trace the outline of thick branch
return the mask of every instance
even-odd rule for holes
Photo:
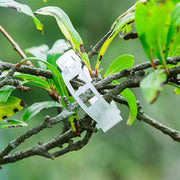
[[[16,71],[29,74],[33,75],[40,76],[47,78],[52,78],[52,74],[49,70],[45,70],[40,68],[31,67],[23,65]],[[1,65],[0,70],[8,70],[14,67],[16,65],[14,64],[8,63],[1,61],[0,62]]]
[[[32,136],[38,133],[44,129],[50,127],[54,124],[56,124],[64,119],[65,119],[73,115],[74,113],[75,112],[71,112],[64,110],[64,111],[55,117],[50,119],[51,118],[46,117],[44,122],[43,122],[37,126],[29,130],[25,133],[16,139],[10,142],[6,148],[4,148],[4,150],[0,152],[0,159],[2,158],[18,146],[26,140]]]
[[[96,83],[96,85],[95,85],[97,89],[101,89],[102,88],[106,85],[110,83],[114,80],[115,80],[125,77],[129,76],[132,72],[136,72],[141,70],[145,70],[152,67],[151,63],[150,62],[146,62],[141,64],[131,67],[133,68],[125,69],[117,73],[107,77]],[[180,63],[180,56],[176,57],[172,57],[168,58],[167,64],[168,62],[168,64],[172,64],[176,65],[179,61]],[[178,75],[176,74],[180,73],[180,66],[178,66],[173,68],[172,68],[168,71],[170,71],[170,76],[171,74],[174,75]],[[160,65],[160,64],[159,60],[154,60],[155,65]]]

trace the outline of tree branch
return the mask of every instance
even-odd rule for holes
[[[93,55],[94,55],[98,53],[98,51],[103,44],[106,40],[111,34],[113,30],[113,28],[109,30],[107,34],[105,34],[101,40],[93,47],[92,47],[88,53],[89,60]]]
[[[71,129],[68,129],[64,132],[58,135],[51,140],[44,143],[40,143],[34,147],[29,148],[21,151],[16,152],[13,154],[8,154],[13,150],[35,134],[37,134],[46,129],[57,123],[58,123],[72,115],[74,113],[74,109],[78,108],[79,106],[76,102],[72,103],[66,102],[66,109],[64,110],[58,115],[52,118],[46,117],[45,121],[33,128],[29,130],[25,133],[16,139],[10,142],[0,153],[0,165],[5,164],[13,162],[32,156],[36,155],[45,157],[53,159],[71,151],[79,150],[86,145],[94,132],[96,132],[95,125],[96,124],[92,124],[92,120],[86,115],[83,120],[79,120],[80,132],[86,131],[85,135],[80,141],[74,142],[71,140],[77,136]],[[145,75],[144,70],[152,67],[150,63],[146,62],[128,69],[123,70],[120,72],[103,79],[94,84],[98,90],[103,90],[104,98],[109,102],[113,99],[122,104],[127,105],[126,99],[120,98],[119,93],[123,91],[125,88],[138,87],[140,82]],[[180,132],[174,130],[156,121],[145,114],[138,110],[138,114],[137,119],[149,124],[155,128],[168,135],[176,141],[180,143]],[[44,70],[38,68],[34,68],[23,66],[16,71],[24,72],[35,75],[40,75],[45,77],[52,78],[52,75],[50,71]],[[13,69],[14,65],[7,63],[0,62],[2,70],[9,69],[9,77],[13,76]],[[180,66],[175,67],[171,68],[169,76],[171,77],[180,73]],[[110,86],[110,83],[114,80],[122,78],[123,77],[127,77],[125,81],[119,84],[114,86]],[[180,57],[176,57],[174,58],[169,58],[168,61],[169,64],[176,64],[180,61]],[[61,149],[53,153],[47,152],[51,149],[56,148],[54,147],[58,147]],[[82,81],[78,83],[74,83],[77,88],[82,85]],[[85,99],[87,99],[91,96],[90,93],[85,93]],[[105,86],[112,88],[111,92],[106,90]],[[67,147],[63,148],[63,144],[65,144],[68,143]],[[156,60],[155,62],[157,66],[160,62]]]
[[[18,52],[18,53],[23,59],[26,58],[27,58],[27,57],[23,51],[20,47],[13,39],[1,25],[0,26],[0,30],[1,32],[6,38],[13,46],[13,49]],[[30,61],[26,61],[26,64],[31,67],[35,67],[33,65]]]
[[[51,78],[52,80],[52,74],[49,70],[45,70],[40,68],[30,67],[25,65],[21,65],[21,67],[16,71],[29,74],[37,76],[41,76],[47,78]],[[1,71],[6,70],[8,70],[14,67],[17,64],[13,64],[5,62],[0,61],[1,66],[0,69]]]
[[[7,155],[10,152],[25,141],[26,140],[36,134],[38,134],[38,133],[46,128],[52,127],[52,125],[56,124],[63,120],[64,119],[65,119],[73,115],[74,113],[75,112],[70,112],[66,110],[63,111],[63,112],[53,118],[46,117],[44,121],[44,122],[33,128],[29,130],[25,133],[16,139],[10,142],[6,148],[0,152],[0,159]]]
[[[142,111],[142,108],[139,102],[137,102],[139,108],[138,109],[137,118],[139,121],[143,121],[143,122],[148,124],[156,129],[169,136],[175,141],[180,142],[180,131],[178,131],[168,127],[154,119],[147,115]],[[127,106],[128,106],[128,104],[126,100],[122,97],[113,97],[113,100],[121,104],[123,104]]]

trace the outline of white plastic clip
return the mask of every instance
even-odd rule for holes
[[[120,115],[120,111],[117,107],[114,101],[111,102],[111,104],[107,103],[100,93],[96,90],[94,86],[90,81],[91,79],[88,73],[85,72],[82,68],[81,59],[75,54],[73,50],[69,50],[60,57],[56,62],[56,63],[62,71],[62,76],[65,83],[68,89],[72,95],[86,113],[97,122],[96,128],[100,128],[105,132],[122,120],[122,118]],[[85,82],[86,83],[77,90],[75,90],[72,86],[70,82],[73,78],[77,76]],[[80,97],[86,90],[89,90],[95,95],[89,100],[90,106],[87,106]]]

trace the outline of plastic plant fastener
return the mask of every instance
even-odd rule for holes
[[[111,104],[107,103],[100,93],[96,90],[94,86],[91,82],[91,79],[88,73],[85,72],[84,68],[82,69],[81,59],[77,56],[73,50],[69,50],[60,57],[56,62],[58,66],[62,71],[62,76],[65,83],[68,89],[74,98],[78,103],[83,110],[92,118],[97,122],[96,128],[100,128],[105,132],[122,120],[122,118],[120,115],[120,111],[117,107],[114,101],[111,102]],[[76,91],[72,86],[70,82],[74,77],[80,77],[78,78],[82,80],[86,83],[84,85],[79,87]],[[87,90],[89,93],[89,89],[91,91],[94,96],[87,102],[89,102],[89,106],[86,105],[81,98],[81,97]],[[86,65],[85,68],[87,68]]]

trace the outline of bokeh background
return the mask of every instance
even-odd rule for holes
[[[180,180],[180,145],[169,137],[156,130],[143,122],[135,121],[133,125],[129,127],[125,124],[129,113],[127,108],[122,105],[119,106],[124,120],[106,133],[99,131],[92,137],[88,145],[78,152],[69,153],[52,161],[41,157],[32,157],[12,164],[4,165],[0,173],[0,179],[5,180],[12,180],[16,179],[21,180],[77,180],[102,180]],[[95,44],[109,29],[112,24],[117,17],[134,4],[135,0],[128,1],[124,0],[47,0],[47,4],[40,0],[21,0],[17,1],[26,4],[27,4],[34,10],[42,7],[51,5],[60,7],[68,14],[75,27],[81,36],[84,42],[86,51],[88,51],[90,46]],[[38,17],[44,25],[44,36],[36,30],[32,19],[11,9],[4,8],[0,8],[0,23],[23,49],[44,44],[48,44],[50,48],[56,40],[63,37],[53,17],[39,16]],[[180,97],[173,94],[173,88],[165,86],[157,101],[152,105],[147,104],[144,100],[140,89],[133,89],[136,97],[142,103],[144,111],[156,119],[172,128],[180,130],[179,109],[179,103]],[[135,65],[147,61],[146,57],[138,39],[126,41],[116,37],[108,49],[102,62],[101,67],[105,70],[114,59],[119,56],[127,53],[135,56]],[[36,117],[30,122],[28,127],[14,129],[0,130],[0,149],[2,149],[7,143],[38,123],[43,120],[44,116],[49,113],[52,117],[56,113],[55,110],[46,110],[40,115]],[[4,36],[0,33],[0,60],[15,63],[21,59],[17,53],[13,50],[11,45]],[[29,105],[35,102],[50,100],[47,94],[44,90],[33,87],[30,92],[21,92],[15,91],[14,95],[20,97]],[[27,141],[20,149],[34,145],[39,141],[44,141],[50,139],[58,133],[60,127],[56,125],[55,129],[42,132],[40,135],[34,136],[32,140]],[[21,119],[22,112],[19,112],[13,118]],[[96,61],[96,57],[92,57],[91,62],[93,67]]]

